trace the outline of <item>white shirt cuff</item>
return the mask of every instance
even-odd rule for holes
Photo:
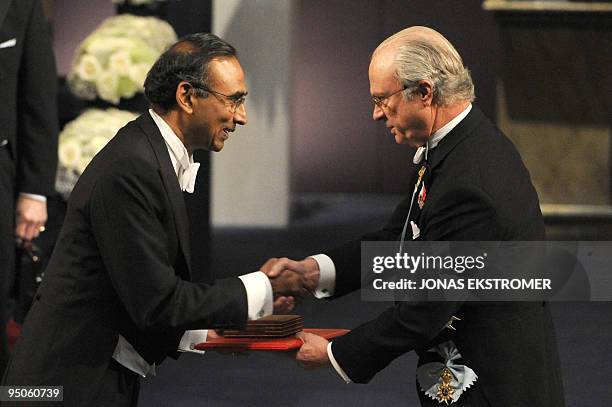
[[[324,254],[316,254],[318,255],[308,256],[312,258],[318,263],[320,272],[319,283],[313,294],[315,297],[320,299],[333,296],[335,289],[335,281],[336,273],[335,266],[331,258]]]
[[[178,346],[178,351],[183,352],[191,352],[195,353],[204,354],[205,351],[195,349],[195,344],[206,342],[208,330],[189,330],[184,333]]]
[[[327,346],[327,351],[328,357],[332,365],[336,371],[346,383],[352,383],[352,381],[339,365],[333,355],[332,350],[332,342],[329,342]]]
[[[261,271],[255,272],[239,276],[239,277],[244,285],[247,293],[248,313],[248,320],[255,320],[267,316],[272,315],[273,311],[273,293],[271,284],[267,276]]]
[[[33,194],[21,192],[20,195],[21,196],[42,202],[46,202],[47,200],[47,198],[45,196],[37,194]]]

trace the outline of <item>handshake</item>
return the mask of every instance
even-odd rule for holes
[[[296,302],[310,296],[317,287],[319,283],[320,272],[318,264],[315,259],[310,257],[297,261],[286,258],[270,258],[261,266],[260,270],[268,276],[271,284],[274,296],[274,314],[284,314],[290,312],[294,309]]]
[[[274,314],[287,314],[293,310],[296,302],[312,294],[319,285],[320,277],[320,270],[317,261],[310,256],[300,261],[296,261],[286,258],[271,258],[259,269],[266,274],[270,280],[274,295]],[[302,340],[303,344],[295,356],[299,364],[306,369],[311,369],[330,365],[327,352],[327,340],[311,333],[299,332],[296,336]]]

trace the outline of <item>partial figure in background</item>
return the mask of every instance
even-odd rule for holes
[[[281,258],[268,272],[272,276],[284,269],[299,270],[316,287],[316,297],[340,296],[360,288],[361,274],[361,241],[423,240],[428,241],[498,241],[511,240],[544,241],[544,228],[537,194],[519,154],[503,133],[472,103],[475,97],[472,79],[459,54],[449,41],[436,31],[425,27],[410,27],[388,38],[374,51],[369,68],[370,91],[374,104],[373,119],[383,121],[398,145],[406,143],[419,148],[412,161],[420,167],[411,183],[410,194],[396,209],[389,221],[382,229],[339,247],[297,262]],[[556,340],[548,303],[423,302],[398,302],[375,319],[364,323],[346,335],[330,342],[313,334],[302,334],[304,343],[296,358],[307,367],[332,366],[346,382],[366,383],[396,358],[411,350],[420,356],[416,374],[419,397],[423,406],[492,406],[501,407],[564,406],[564,398]]]
[[[0,371],[4,372],[8,359],[6,324],[8,315],[7,304],[10,286],[14,279],[15,243],[29,242],[44,231],[47,215],[46,199],[53,193],[57,162],[57,136],[58,132],[56,98],[57,92],[56,88],[57,78],[49,25],[45,18],[40,0],[0,0],[0,99],[4,105],[0,109],[0,313]]]

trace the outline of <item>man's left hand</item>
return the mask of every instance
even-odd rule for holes
[[[19,240],[30,241],[38,236],[44,230],[44,226],[47,220],[47,207],[45,202],[33,199],[22,195],[18,199],[16,203],[15,230],[15,235]]]
[[[306,369],[313,369],[328,366],[330,363],[327,352],[327,348],[329,341],[322,337],[309,333],[303,332],[299,332],[296,336],[301,339],[304,343],[301,347],[296,356],[296,359],[301,366]]]
[[[295,306],[295,301],[294,297],[290,296],[280,296],[274,300],[273,307],[273,314],[288,314],[294,310]]]

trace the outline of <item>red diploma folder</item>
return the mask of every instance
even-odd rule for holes
[[[227,338],[219,337],[203,343],[198,344],[194,347],[199,350],[213,350],[234,351],[238,352],[245,351],[261,350],[268,351],[286,351],[299,349],[303,343],[300,339],[292,335],[292,336],[280,338]],[[350,331],[346,329],[324,329],[306,328],[302,331],[315,334],[323,337],[329,340],[344,335]]]

